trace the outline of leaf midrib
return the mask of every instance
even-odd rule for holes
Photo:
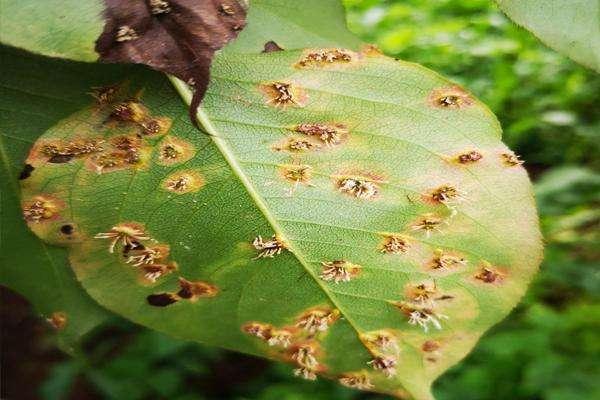
[[[341,313],[355,331],[359,340],[370,354],[370,348],[361,340],[361,330],[335,298],[325,285],[310,267],[303,254],[295,247],[291,241],[287,240],[283,230],[279,223],[268,208],[266,203],[245,174],[225,140],[219,135],[219,131],[214,127],[209,117],[203,109],[199,108],[197,111],[197,117],[200,124],[207,132],[225,159],[248,193],[273,229],[275,234],[282,238],[286,244],[287,248],[319,286],[331,302]],[[186,104],[190,105],[193,94],[184,82],[174,77],[168,76],[179,94]]]

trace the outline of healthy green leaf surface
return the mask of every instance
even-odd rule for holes
[[[2,217],[0,229],[0,282],[27,297],[45,318],[51,318],[53,313],[66,313],[66,324],[58,332],[64,349],[70,349],[82,335],[108,318],[109,313],[94,302],[85,292],[76,280],[68,264],[65,250],[40,242],[27,228],[21,216],[18,178],[24,171],[24,161],[31,146],[46,129],[88,103],[90,97],[85,93],[90,87],[114,80],[123,71],[105,67],[103,79],[96,77],[92,68],[68,63],[44,60],[2,47],[1,56],[3,73],[0,77],[0,107],[2,111],[0,122],[0,154],[1,164],[0,213]],[[52,71],[52,79],[48,80],[48,71]],[[75,75],[79,80],[71,79]]]
[[[568,56],[579,63],[600,72],[600,1],[596,0],[496,0],[501,9],[518,24],[529,30],[543,42],[554,49]]]

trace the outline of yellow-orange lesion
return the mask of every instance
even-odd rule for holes
[[[161,185],[163,189],[178,194],[183,194],[197,192],[205,185],[205,178],[198,172],[189,170],[191,171],[181,171],[173,173],[166,178]]]

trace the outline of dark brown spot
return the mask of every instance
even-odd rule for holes
[[[74,229],[74,227],[73,226],[69,224],[65,224],[60,227],[61,234],[62,233],[66,235],[70,235],[73,233]]]
[[[283,47],[282,49],[276,42],[272,41],[269,41],[264,44],[264,48],[262,52],[263,53],[268,53],[272,52],[283,51]]]
[[[158,307],[165,307],[174,303],[178,301],[178,298],[174,295],[170,293],[161,293],[157,294],[152,294],[147,297],[147,301],[150,305]]]
[[[57,155],[53,155],[53,156],[49,158],[48,162],[57,164],[62,163],[66,163],[73,159],[73,155],[67,154],[59,154]]]
[[[23,169],[19,175],[19,180],[23,180],[29,178],[34,170],[35,168],[30,164],[25,164],[24,168]]]

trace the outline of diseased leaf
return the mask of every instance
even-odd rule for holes
[[[600,1],[596,0],[496,0],[501,9],[518,24],[529,30],[543,42],[561,53],[566,55],[581,64],[600,72]]]
[[[464,356],[486,329],[506,315],[522,295],[540,260],[540,240],[529,182],[519,160],[501,143],[498,123],[486,108],[464,90],[421,67],[390,59],[369,48],[361,52],[333,48],[238,55],[231,51],[217,58],[200,120],[212,138],[196,134],[182,116],[180,101],[169,87],[153,73],[132,76],[130,92],[83,110],[49,130],[35,145],[28,161],[36,169],[23,184],[23,207],[30,216],[30,227],[45,240],[69,246],[71,263],[85,288],[101,304],[133,321],[181,337],[295,364],[295,373],[311,380],[318,375],[334,378],[347,386],[424,399],[430,398],[429,385],[441,373]],[[76,227],[69,242],[56,229],[66,222]],[[179,92],[188,103],[193,95],[184,83],[175,82]],[[66,163],[49,162],[57,153],[72,157]],[[145,124],[159,120],[160,131],[147,132]],[[124,103],[134,93],[143,93]]]
[[[333,32],[325,27],[343,24],[337,2],[322,2],[322,16],[300,26],[296,2],[256,0],[249,14],[249,26],[235,43],[215,59],[210,86],[198,119],[210,136],[198,135],[185,118],[185,106],[164,78],[148,71],[133,72],[125,83],[96,92],[96,101],[48,130],[34,145],[28,161],[35,169],[23,183],[22,207],[31,228],[46,241],[67,246],[74,271],[89,294],[104,306],[140,324],[177,336],[290,363],[297,375],[310,379],[320,376],[338,379],[342,385],[417,399],[429,399],[432,380],[466,355],[484,331],[505,316],[521,297],[539,262],[541,245],[529,182],[520,160],[501,143],[499,125],[488,109],[466,91],[418,65],[391,60],[369,47],[360,49],[345,31]],[[194,95],[182,81],[173,80],[179,94],[188,104]],[[260,54],[267,41],[273,41],[286,50]],[[254,23],[276,14],[279,27]],[[284,23],[289,20],[295,40],[285,42]],[[59,229],[67,223],[74,228],[66,237]]]

